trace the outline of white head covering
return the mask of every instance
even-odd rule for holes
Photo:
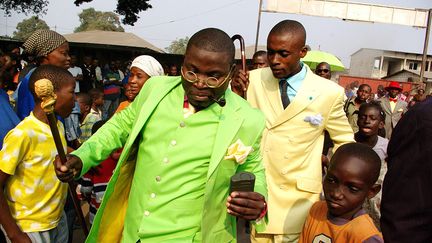
[[[154,58],[150,56],[146,55],[142,55],[137,57],[132,61],[131,68],[136,67],[140,69],[145,72],[145,73],[151,77],[154,76],[160,76],[164,75],[164,71],[162,65]]]

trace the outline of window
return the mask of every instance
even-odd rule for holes
[[[411,62],[409,64],[409,69],[412,70],[417,70],[418,64],[419,63]]]
[[[428,61],[426,61],[425,64],[425,69],[423,70],[428,71],[429,70],[429,66],[430,62]]]
[[[380,67],[380,59],[375,59],[374,62],[374,67],[372,68],[376,69],[379,69]]]

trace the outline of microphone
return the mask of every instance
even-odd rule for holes
[[[214,97],[210,98],[221,107],[224,107],[226,104],[226,100],[222,97],[221,97],[218,99],[217,99]]]

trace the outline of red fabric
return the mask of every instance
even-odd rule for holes
[[[184,99],[184,101],[183,108],[187,108],[185,109],[189,108],[189,104],[187,96],[185,94]]]
[[[116,86],[117,87],[111,87],[104,89],[104,94],[107,95],[112,94],[116,94],[120,93],[120,88]]]
[[[105,160],[101,164],[96,167],[92,169],[84,175],[84,180],[90,181],[93,186],[91,198],[90,203],[90,207],[96,210],[99,208],[100,204],[96,200],[95,194],[105,191],[107,185],[114,171],[118,161],[118,158],[113,157],[113,155],[122,151],[122,149],[119,149],[114,152]]]
[[[117,163],[117,160],[113,159],[110,155],[107,159],[102,162],[102,163],[89,173],[86,174],[85,177],[90,179],[94,183],[92,184],[106,183],[109,181],[112,175]]]
[[[385,90],[389,91],[387,90],[391,89],[397,89],[401,91],[402,91],[401,84],[398,82],[392,81],[386,88],[385,86]]]
[[[19,72],[15,73],[15,74],[13,78],[13,82],[16,84],[20,83],[19,82],[19,76],[20,72]]]
[[[258,221],[262,219],[267,213],[268,209],[267,211],[267,204],[264,200],[264,204],[265,208],[264,208],[256,221]]]

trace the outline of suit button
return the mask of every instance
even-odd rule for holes
[[[288,169],[283,169],[281,172],[282,175],[286,175],[288,173]]]
[[[155,198],[156,196],[156,194],[155,193],[151,193],[150,196],[151,198]]]
[[[172,140],[171,143],[172,146],[175,146],[177,144],[176,140]]]
[[[168,163],[169,161],[169,160],[166,156],[163,160],[164,163]]]
[[[278,187],[282,190],[287,190],[287,187],[285,185],[281,185]]]
[[[161,181],[161,177],[160,176],[156,176],[155,179],[158,183],[159,182]]]
[[[181,128],[185,127],[185,122],[180,122],[180,127],[183,127]]]
[[[149,211],[145,211],[144,214],[145,216],[149,216],[150,214],[150,212]]]

